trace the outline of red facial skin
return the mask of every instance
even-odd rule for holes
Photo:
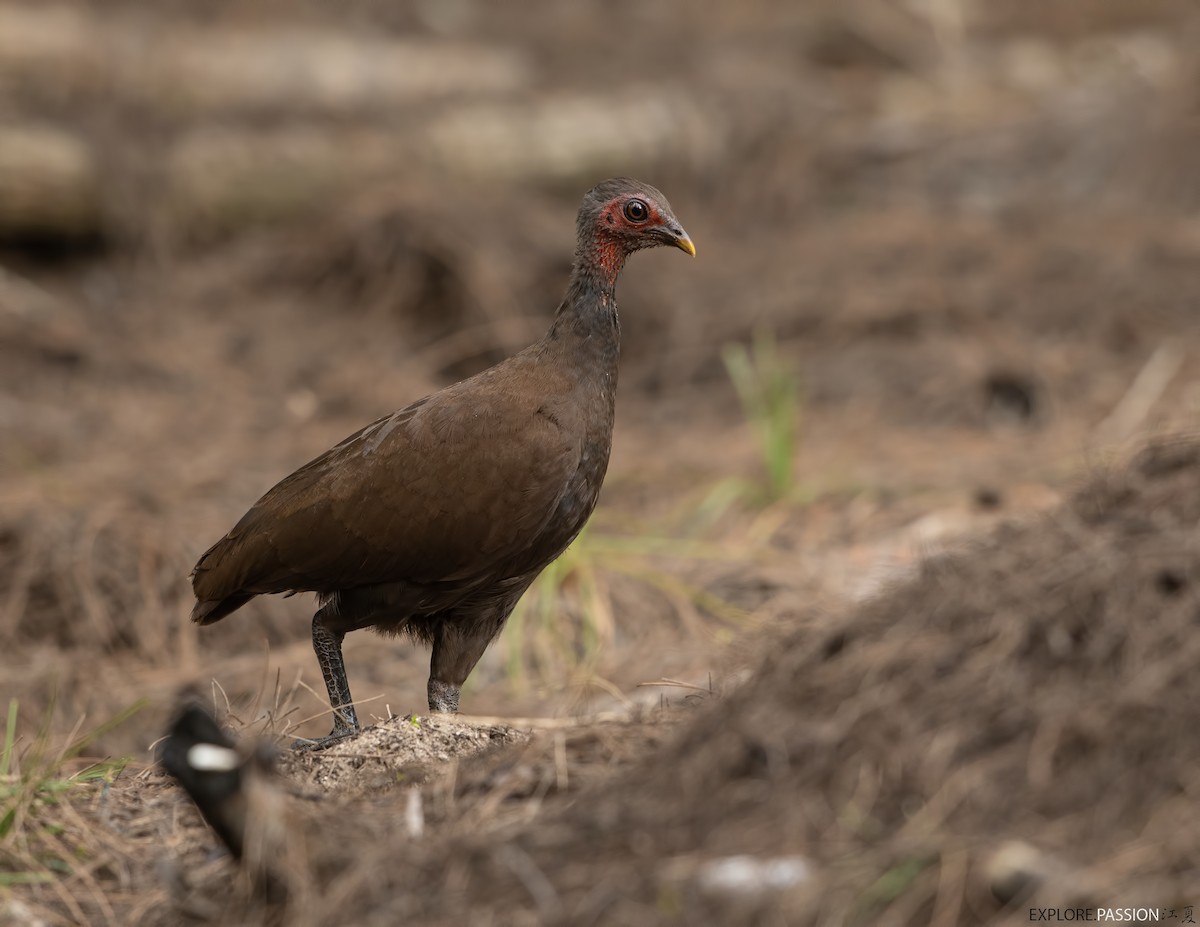
[[[609,283],[615,281],[629,253],[655,243],[651,240],[642,240],[646,232],[669,224],[669,220],[659,209],[652,199],[633,196],[622,196],[611,201],[602,210],[598,221],[593,254],[597,265],[603,272]],[[646,205],[648,212],[647,219],[634,223],[624,215],[625,206],[631,199],[639,199]]]

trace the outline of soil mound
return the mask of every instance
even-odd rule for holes
[[[1030,905],[1184,907],[1200,881],[1200,834],[1186,824],[1197,788],[1200,718],[1200,440],[1186,439],[1151,446],[1127,465],[1096,476],[1059,510],[1043,518],[1005,527],[961,554],[930,560],[916,577],[841,618],[812,621],[775,644],[752,679],[730,699],[714,703],[673,743],[549,821],[455,840],[441,852],[389,870],[360,866],[354,899],[363,921],[403,914],[438,923],[781,923],[964,924],[1027,919]]]

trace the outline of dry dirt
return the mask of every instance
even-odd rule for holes
[[[1113,0],[1084,14],[1041,4],[721,3],[532,3],[518,16],[481,4],[299,3],[130,3],[0,4],[0,667],[12,748],[0,762],[0,923],[967,924],[1028,921],[1030,907],[1200,907],[1199,730],[1200,446],[1188,438],[1200,422],[1200,68],[1188,2]],[[371,419],[494,361],[540,334],[569,270],[573,210],[590,182],[620,171],[663,188],[699,248],[696,260],[656,252],[635,258],[622,280],[623,362],[614,457],[596,520],[475,671],[458,720],[423,717],[427,654],[365,633],[347,639],[347,670],[372,730],[325,753],[282,753],[266,786],[292,839],[279,863],[288,899],[265,905],[152,758],[181,690],[198,691],[245,743],[323,734],[330,723],[308,637],[311,601],[260,600],[203,634],[187,623],[190,564],[273,481]],[[723,349],[768,331],[800,388],[791,488],[766,500],[762,451],[721,362]]]

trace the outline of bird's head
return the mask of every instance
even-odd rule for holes
[[[577,264],[594,268],[613,281],[629,255],[638,250],[665,245],[673,246],[695,256],[694,244],[677,219],[664,195],[654,187],[629,178],[614,178],[598,184],[586,194],[577,219]]]

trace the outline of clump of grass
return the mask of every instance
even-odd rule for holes
[[[773,333],[766,329],[758,329],[750,347],[739,343],[727,344],[722,351],[722,359],[747,417],[757,430],[766,473],[763,501],[769,503],[783,499],[792,491],[794,480],[794,461],[801,387],[797,371],[779,354]]]
[[[66,767],[80,758],[83,751],[99,737],[126,721],[147,704],[143,699],[89,731],[81,733],[82,719],[62,747],[50,748],[49,728],[54,706],[45,712],[33,741],[25,746],[17,733],[19,706],[18,699],[11,699],[8,706],[2,749],[0,753],[0,886],[52,881],[73,871],[75,865],[87,858],[86,847],[70,845],[63,827],[53,819],[52,810],[75,789],[98,782],[111,783],[127,764],[129,758],[109,759],[88,763],[76,771],[68,772]]]
[[[690,540],[641,535],[607,533],[587,527],[565,553],[545,569],[511,615],[505,631],[506,671],[510,682],[520,688],[532,680],[544,681],[569,675],[581,683],[612,689],[597,673],[598,660],[617,635],[619,620],[613,584],[627,579],[666,600],[675,619],[687,633],[703,633],[716,621],[719,626],[744,623],[746,613],[712,594],[691,584],[667,566],[667,561],[731,560],[734,555],[718,546]]]

